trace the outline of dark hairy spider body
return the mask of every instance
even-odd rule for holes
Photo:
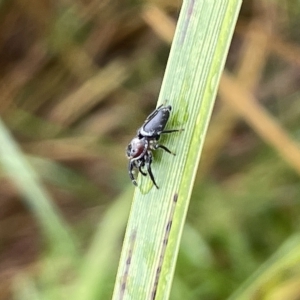
[[[134,168],[138,169],[143,176],[147,176],[148,173],[151,179],[151,180],[158,190],[158,187],[154,178],[151,167],[152,162],[153,158],[152,151],[156,150],[160,148],[169,153],[175,155],[174,153],[169,150],[166,146],[159,144],[158,140],[159,141],[161,134],[181,131],[181,129],[168,130],[164,130],[166,125],[169,118],[172,107],[169,105],[167,106],[161,105],[149,115],[144,123],[141,128],[138,129],[137,134],[132,140],[128,146],[126,152],[127,158],[129,159],[128,170],[130,178],[134,185],[137,186],[136,178],[134,178],[133,171]],[[142,169],[146,168],[147,173]]]

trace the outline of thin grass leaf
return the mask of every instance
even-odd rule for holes
[[[295,268],[295,266],[299,266],[300,260],[300,235],[297,233],[288,238],[278,251],[273,254],[265,263],[260,266],[258,270],[251,275],[229,299],[230,300],[246,300],[255,299],[257,291],[266,291],[270,288],[269,283],[273,281],[274,282],[282,276],[284,278],[289,269]],[[291,270],[291,274],[293,273]]]
[[[153,166],[153,171],[160,189],[158,190],[153,186],[149,178],[139,177],[139,188],[136,189],[126,234],[114,292],[113,299],[168,299],[175,267],[180,240],[195,176],[219,81],[241,3],[239,0],[229,0],[225,1],[184,1],[177,27],[159,99],[158,105],[166,101],[173,106],[173,111],[166,129],[184,128],[184,132],[163,136],[160,141],[169,148],[177,153],[176,157],[156,151]]]
[[[18,275],[15,281],[13,292],[14,292],[14,299],[19,300],[38,300],[42,299],[42,296],[32,279],[24,274],[20,274],[22,275]]]
[[[76,255],[77,251],[74,239],[70,232],[67,225],[60,214],[59,211],[52,201],[51,198],[44,189],[39,179],[38,175],[26,159],[1,120],[0,121],[0,160],[3,168],[19,190],[24,199],[25,203],[31,210],[46,237],[48,244],[55,253],[63,254],[67,257],[71,257],[71,255]]]
[[[105,280],[112,268],[112,262],[114,259],[115,250],[118,246],[127,220],[130,202],[133,193],[132,189],[126,189],[112,204],[107,211],[99,224],[94,236],[93,240],[85,256],[82,260],[82,266],[79,278],[76,282],[74,292],[72,299],[77,300],[100,299],[103,294],[108,288],[104,284]]]

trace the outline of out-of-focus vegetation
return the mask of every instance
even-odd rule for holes
[[[40,225],[39,215],[24,201],[12,179],[1,168],[0,251],[0,299],[45,299],[74,298],[74,293],[88,278],[95,256],[103,255],[100,280],[92,294],[101,294],[101,299],[110,299],[114,282],[126,220],[133,188],[128,177],[124,149],[136,130],[155,105],[169,51],[169,44],[181,3],[172,1],[149,2],[99,1],[52,1],[13,0],[0,2],[1,118],[28,159],[59,212],[58,217],[67,224],[75,240],[76,250],[67,260],[47,238]],[[298,145],[300,108],[299,103],[300,55],[299,40],[299,3],[295,1],[256,0],[244,2],[220,87],[220,91],[197,175],[173,286],[172,299],[224,299],[238,290],[250,275],[255,274],[248,286],[248,299],[299,299],[300,262],[293,250],[300,248],[296,238],[299,233],[300,209],[300,150]],[[282,258],[291,255],[292,261],[275,268]]]

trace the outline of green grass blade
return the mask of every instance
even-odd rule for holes
[[[107,288],[104,283],[106,278],[113,267],[111,262],[116,260],[115,256],[114,258],[115,250],[118,246],[127,220],[130,202],[133,193],[132,189],[127,189],[112,204],[106,212],[99,225],[94,235],[93,242],[90,246],[88,252],[82,260],[82,268],[78,279],[75,284],[76,288],[72,299],[76,300],[87,299],[100,299],[103,295]]]
[[[38,175],[26,159],[0,119],[0,160],[3,168],[18,188],[24,198],[25,204],[31,209],[52,249],[57,253],[67,255],[69,258],[71,254],[76,254],[76,248],[74,240],[69,231],[57,208],[54,204],[49,196],[42,186]]]
[[[300,263],[300,234],[294,234],[280,247],[278,251],[273,254],[265,263],[260,266],[258,270],[251,275],[229,299],[230,300],[247,300],[254,299],[256,296],[258,291],[268,291],[270,288],[270,283],[275,282],[282,276],[284,278],[288,270],[292,269]]]
[[[219,80],[224,64],[241,3],[241,0],[226,0],[224,1],[184,1],[177,27],[159,99],[159,105],[167,99],[167,103],[172,105],[173,111],[167,128],[185,128],[184,132],[163,136],[160,141],[169,148],[176,152],[176,157],[156,150],[153,166],[153,171],[160,190],[154,188],[148,177],[139,178],[139,188],[136,189],[129,220],[117,276],[113,299],[154,299],[168,299],[169,295],[182,231],[197,168],[216,93]]]

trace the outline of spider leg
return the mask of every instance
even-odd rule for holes
[[[142,172],[142,165],[139,166],[139,171],[143,176],[147,176],[147,172],[146,174],[143,170]]]
[[[151,167],[152,161],[152,155],[150,151],[147,151],[148,155],[145,155],[145,161],[148,173],[151,179],[151,180],[156,187],[158,190],[159,188],[155,181],[152,171]]]
[[[156,144],[155,146],[155,150],[156,149],[160,148],[169,153],[175,156],[176,154],[170,150],[165,146],[160,144]]]
[[[129,161],[128,168],[129,176],[132,182],[135,186],[138,186],[133,174],[133,169],[135,165],[134,164],[132,161]]]
[[[147,176],[147,172],[146,174],[142,169],[145,165],[145,163],[144,159],[145,158],[141,159],[137,162],[135,163],[136,169],[137,167],[139,171],[143,176]]]
[[[175,156],[176,154],[170,150],[165,146],[157,143],[154,143],[154,149],[156,149],[160,148],[169,153]],[[180,132],[184,130],[185,129],[172,129],[170,130],[165,130],[161,132],[161,134],[165,133],[169,133]],[[158,141],[160,137],[159,134],[156,138],[155,136],[156,141]]]
[[[161,132],[161,134],[166,133],[171,133],[184,131],[184,129],[174,129],[170,130],[165,130]]]

